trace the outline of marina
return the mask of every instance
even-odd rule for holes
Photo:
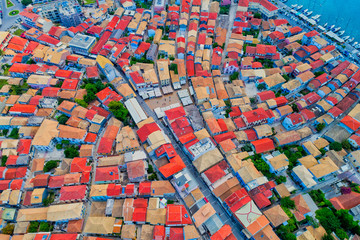
[[[306,9],[300,13],[308,17],[315,21],[317,25],[322,27],[329,31],[336,33],[336,31],[338,36],[342,36],[346,33],[349,37],[346,41],[351,42],[350,40],[357,40],[359,43],[360,37],[360,30],[358,27],[360,24],[360,18],[351,18],[351,16],[357,16],[360,8],[360,1],[354,0],[345,0],[341,1],[333,0],[289,0],[285,2],[289,6],[294,10],[299,12],[302,9]],[[351,7],[338,7],[341,6],[353,6]]]

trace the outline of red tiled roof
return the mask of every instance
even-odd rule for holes
[[[275,149],[274,143],[271,139],[267,138],[262,139],[258,140],[252,142],[251,144],[254,146],[256,153],[261,153],[273,150]]]
[[[84,199],[86,195],[87,187],[86,185],[78,185],[74,186],[63,186],[60,191],[60,201],[69,201],[80,200]]]
[[[344,117],[340,122],[349,128],[353,131],[357,131],[360,127],[360,122],[348,115]]]
[[[152,123],[146,124],[143,126],[138,130],[137,129],[137,134],[141,142],[145,142],[150,134],[157,131],[160,131],[160,129],[158,125],[154,122]]]

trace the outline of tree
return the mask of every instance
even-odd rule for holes
[[[33,3],[32,0],[21,0],[21,3],[26,6]]]
[[[153,167],[152,165],[149,165],[147,170],[148,174],[150,174],[154,172]]]
[[[78,149],[74,146],[69,146],[71,147],[67,147],[64,152],[66,158],[72,158],[79,157],[79,153]]]
[[[251,97],[253,98],[250,98],[250,101],[253,105],[256,101],[256,98],[255,97]]]
[[[87,104],[86,101],[82,99],[75,99],[75,102],[81,106],[85,108],[89,107],[88,106],[88,102]]]
[[[294,112],[299,112],[298,106],[296,104],[292,104],[291,106]]]
[[[331,210],[328,208],[321,208],[314,213],[316,213],[316,217],[319,221],[322,226],[324,227],[328,234],[335,231],[341,227],[341,224],[339,220],[335,215],[332,210]]]
[[[319,71],[314,73],[315,77],[317,77],[325,73],[324,71]]]
[[[330,150],[341,151],[342,149],[342,144],[340,143],[335,141],[335,142],[330,143],[329,148],[330,146]]]
[[[121,102],[117,101],[111,101],[108,105],[109,109],[114,115],[115,117],[123,122],[127,119],[129,113],[127,109],[125,108]]]
[[[349,238],[346,232],[342,229],[336,229],[335,233],[337,237],[341,239],[341,240],[348,239],[349,239]]]
[[[356,233],[355,229],[358,225],[357,221],[354,221],[353,215],[349,214],[348,210],[340,209],[342,210],[338,210],[335,214],[341,223],[342,228],[347,231],[351,231],[353,234],[357,234]]]
[[[320,123],[316,126],[316,130],[319,132],[323,130],[324,129],[326,125],[324,123]]]
[[[13,128],[8,137],[10,138],[17,139],[19,138],[19,133],[18,135],[19,129],[17,128]]]
[[[284,207],[288,208],[289,209],[295,209],[295,203],[294,201],[289,198],[291,197],[283,197],[285,198],[281,198],[280,203],[281,206]]]
[[[257,89],[260,91],[267,89],[266,88],[265,84],[264,83],[260,83],[262,84],[257,85]]]
[[[351,145],[348,140],[344,140],[341,144],[342,144],[342,148],[347,149],[345,150],[350,150],[351,149]]]
[[[15,226],[14,224],[8,224],[0,231],[4,234],[9,235],[13,235],[14,230]]]
[[[334,240],[334,237],[333,239],[332,235],[325,234],[322,238],[322,240]]]
[[[255,17],[253,18],[262,19],[261,14],[259,13],[255,13],[254,16]]]
[[[47,222],[42,222],[40,223],[39,232],[49,232],[51,227],[51,225]]]
[[[238,79],[239,75],[239,72],[235,72],[231,75],[230,76],[230,81],[232,81]]]
[[[57,167],[57,161],[53,160],[49,160],[51,161],[48,161],[45,163],[43,171],[46,172],[48,172]]]
[[[68,120],[70,118],[68,117],[64,114],[63,114],[61,115],[57,118],[57,120],[59,123],[64,125]]]
[[[39,222],[30,222],[30,224],[28,228],[28,232],[31,233],[37,233],[39,228]]]
[[[286,182],[287,180],[285,176],[280,176],[275,179],[275,180],[277,184],[280,184]]]
[[[4,155],[3,155],[1,159],[1,166],[4,167],[6,166],[6,161],[7,163],[8,156]]]

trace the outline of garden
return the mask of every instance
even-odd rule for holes
[[[6,0],[6,7],[9,8],[14,6],[14,5],[10,0]]]
[[[10,12],[9,11],[9,16],[15,16],[19,14],[19,10],[14,10]]]

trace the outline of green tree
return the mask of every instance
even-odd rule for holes
[[[286,182],[287,180],[285,176],[280,176],[275,179],[275,180],[277,184],[280,184]]]
[[[154,172],[153,166],[149,164],[147,171],[149,175],[150,174]]]
[[[319,132],[323,130],[324,129],[326,125],[324,123],[320,123],[316,126],[316,130]]]
[[[57,161],[55,160],[51,160],[49,161],[48,161],[45,163],[43,171],[46,172],[48,172],[57,167]]]
[[[33,3],[32,0],[21,0],[21,3],[26,6]]]
[[[292,104],[291,106],[294,112],[299,112],[298,106],[296,104]]]
[[[335,215],[332,210],[331,210],[328,208],[321,208],[314,213],[316,213],[316,217],[319,221],[322,226],[324,227],[328,234],[335,231],[341,227],[341,224],[339,220]]]
[[[10,138],[17,139],[19,138],[19,132],[18,134],[19,130],[18,128],[13,128],[8,137]]]
[[[319,71],[314,73],[315,77],[317,77],[325,73],[324,71]]]
[[[257,85],[257,89],[260,91],[267,89],[266,88],[265,84],[264,83],[260,83],[262,84]]]
[[[340,209],[342,210],[338,210],[335,214],[341,223],[342,228],[347,231],[353,231],[358,225],[358,223],[356,222],[351,214],[349,214],[348,210]]]
[[[9,235],[13,235],[14,230],[15,226],[14,224],[8,224],[0,231],[4,234]]]
[[[57,118],[57,120],[59,123],[64,125],[68,120],[70,118],[68,117],[64,114],[63,114],[61,115]]]
[[[342,144],[340,143],[335,141],[335,142],[330,143],[329,148],[330,146],[330,150],[341,151],[342,149]]]
[[[111,101],[108,106],[110,111],[114,114],[115,117],[123,122],[125,122],[127,119],[129,113],[128,111],[121,102],[117,101]]]
[[[42,222],[40,223],[39,232],[49,232],[51,228],[51,225],[47,222]]]
[[[78,149],[74,146],[70,146],[66,148],[64,152],[66,158],[72,158],[79,157],[79,153]]]
[[[332,235],[325,234],[322,238],[322,240],[334,240],[334,237],[333,239]]]
[[[88,104],[85,100],[81,99],[75,99],[75,102],[81,106],[85,108],[89,107],[88,106]]]
[[[239,75],[239,72],[234,72],[234,73],[230,75],[230,81],[232,81],[238,79]]]
[[[257,13],[254,14],[254,18],[261,19],[262,19],[261,14],[257,12]]]
[[[341,144],[342,144],[342,148],[347,149],[345,150],[350,150],[351,149],[351,145],[348,140],[344,140]]]
[[[31,233],[37,233],[39,228],[39,224],[40,226],[39,222],[30,222],[30,224],[28,228],[28,232]]]
[[[342,229],[336,229],[335,234],[338,235],[336,236],[342,240],[346,239],[350,239],[349,238],[346,232]]]
[[[6,161],[7,163],[8,156],[4,155],[3,155],[1,159],[1,166],[4,167],[6,166]]]
[[[281,198],[280,203],[281,206],[284,207],[288,208],[289,209],[295,209],[295,203],[294,201],[289,198],[291,197],[283,197],[285,198]]]

